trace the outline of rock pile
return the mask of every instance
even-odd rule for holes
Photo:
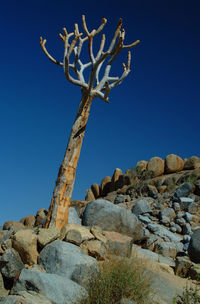
[[[40,209],[35,216],[31,215],[24,218],[19,222],[9,221],[5,223],[0,233],[0,304],[7,304],[23,303],[32,304],[73,304],[78,304],[83,296],[87,295],[87,285],[89,276],[93,273],[98,271],[98,264],[109,256],[118,255],[128,258],[135,257],[150,261],[151,267],[155,262],[171,276],[170,281],[177,275],[184,278],[190,277],[196,279],[200,272],[200,220],[199,212],[200,200],[200,159],[194,156],[184,161],[178,156],[172,154],[167,156],[165,160],[157,157],[153,158],[148,162],[142,161],[138,162],[134,176],[128,170],[124,176],[120,169],[116,169],[112,177],[103,178],[101,185],[93,184],[87,194],[88,201],[72,201],[69,213],[69,222],[61,231],[54,227],[43,229],[47,214],[46,209]],[[172,303],[166,298],[181,292],[169,284],[170,292],[160,292],[160,298],[154,303]],[[154,278],[155,282],[161,279],[157,273]]]

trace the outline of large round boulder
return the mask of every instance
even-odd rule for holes
[[[189,158],[185,161],[184,168],[184,169],[188,170],[192,170],[195,169],[200,168],[200,158],[196,156],[193,156]]]
[[[136,167],[137,176],[138,174],[139,176],[143,173],[142,172],[146,170],[147,164],[148,162],[144,160],[140,160],[142,161],[137,162]]]
[[[171,154],[167,155],[167,156],[165,160],[165,172],[167,173],[171,173],[178,172],[182,170],[184,166],[184,162],[182,158],[174,154]]]
[[[106,196],[106,194],[110,192],[111,184],[112,184],[111,177],[109,176],[105,176],[107,177],[104,177],[101,183],[100,188],[100,195],[102,196]]]
[[[197,229],[193,234],[190,240],[189,246],[188,249],[188,254],[191,261],[196,263],[200,263],[200,229]]]
[[[129,210],[120,207],[110,202],[105,200],[100,199],[88,203],[84,212],[82,220],[82,224],[86,226],[100,226],[104,230],[119,232],[119,233],[127,235],[133,238],[133,241],[140,240],[143,236],[143,228],[141,223],[135,215]]]
[[[147,175],[149,172],[150,177],[156,177],[162,175],[163,175],[164,171],[164,160],[159,157],[154,157],[150,159],[147,165]]]

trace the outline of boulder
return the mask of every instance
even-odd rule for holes
[[[193,184],[189,182],[186,182],[183,184],[176,190],[174,195],[178,198],[187,196],[188,195],[194,191],[194,187],[195,188]]]
[[[194,200],[188,197],[180,197],[179,199],[179,203],[181,210],[187,211],[187,212],[191,213],[195,213],[197,211],[198,207],[198,206],[194,201]]]
[[[175,265],[176,263],[175,270],[175,274],[183,278],[187,278],[189,273],[190,268],[191,268],[193,263],[190,261],[188,257],[182,257],[180,256],[176,258]]]
[[[83,253],[81,248],[73,244],[58,240],[57,240],[44,247],[40,253],[38,260],[38,264],[42,266],[46,271],[48,273],[56,274],[60,276],[68,278],[73,280],[79,284],[83,284],[88,281],[88,277],[91,272],[96,271],[98,263],[95,259]]]
[[[152,210],[149,205],[149,201],[146,199],[142,199],[138,201],[137,201],[135,205],[133,206],[131,210],[133,214],[137,215],[135,216],[141,215],[145,213],[151,213],[152,211]]]
[[[107,239],[104,234],[102,229],[100,228],[102,227],[96,226],[92,226],[90,229],[90,231],[94,236],[96,239],[100,241],[106,245],[107,245],[108,240]]]
[[[102,181],[100,187],[100,195],[102,196],[106,196],[109,191],[110,193],[110,189],[112,184],[111,178],[110,176],[106,176]]]
[[[48,212],[45,208],[42,208],[38,210],[36,215],[35,226],[42,227],[44,227],[44,225],[46,221],[46,219]]]
[[[200,179],[199,179],[193,184],[195,185],[195,189],[194,193],[199,196],[200,196]]]
[[[39,229],[38,238],[38,243],[41,248],[45,247],[48,244],[52,242],[58,238],[59,238],[60,234],[60,230],[56,227],[51,227],[47,229],[45,228],[41,228]]]
[[[100,195],[100,189],[98,184],[96,183],[94,184],[92,184],[91,189],[95,198],[95,199],[99,197]]]
[[[6,289],[4,285],[4,281],[1,272],[0,274],[0,299],[1,301],[1,297],[6,297],[8,295],[9,291],[9,290]]]
[[[91,189],[87,189],[85,199],[87,201],[92,201],[96,198],[95,197]]]
[[[35,216],[31,214],[31,215],[24,217],[20,220],[20,224],[21,223],[25,226],[29,227],[33,227],[35,224]]]
[[[6,222],[5,222],[3,226],[3,230],[12,230],[16,232],[17,231],[22,230],[20,229],[25,229],[25,227],[22,223],[15,221],[8,221]]]
[[[140,240],[143,236],[143,228],[141,223],[135,215],[129,210],[124,209],[105,200],[99,199],[88,203],[86,208],[83,214],[82,224],[86,226],[95,226],[95,225],[99,226],[104,230],[113,231],[121,233],[129,236],[133,238],[133,241]]]
[[[151,158],[147,165],[147,173],[149,173],[151,177],[156,177],[162,175],[163,175],[164,171],[164,160],[159,157],[155,157]]]
[[[142,172],[146,170],[147,166],[147,164],[148,162],[144,160],[140,160],[142,161],[137,162],[136,167],[136,172],[139,177],[142,173]]]
[[[111,231],[104,231],[105,237],[107,238],[108,242],[108,250],[110,254],[127,257],[130,257],[131,253],[132,245],[132,238],[121,234],[117,232]]]
[[[190,241],[188,249],[188,253],[190,260],[194,262],[195,263],[200,263],[200,229],[197,229],[192,235]]]
[[[66,234],[64,240],[68,242],[73,243],[77,245],[79,245],[83,242],[87,240],[89,240],[94,239],[94,238],[93,234],[91,234],[89,229],[85,227],[81,226],[80,225],[71,223],[72,224],[66,224],[65,227]]]
[[[89,241],[84,241],[80,246],[84,253],[93,257],[99,261],[105,260],[107,255],[107,246],[102,242],[98,240],[87,240]]]
[[[169,156],[168,154],[165,160],[165,172],[167,173],[171,173],[178,172],[182,170],[184,166],[184,162],[182,158],[174,154],[170,154]]]
[[[5,297],[0,303],[3,304],[22,304],[20,303],[27,304],[51,304],[53,303],[44,296],[37,293],[33,291],[25,292],[27,291],[21,291],[17,293],[19,294],[17,295],[10,295]]]
[[[154,261],[158,261],[158,254],[147,249],[140,248],[140,247],[134,244],[132,246],[131,257],[134,258],[147,260]]]
[[[0,270],[3,276],[7,279],[14,280],[16,277],[24,267],[24,265],[18,253],[15,249],[11,248],[10,248],[6,250],[5,250],[4,254],[1,258],[0,256]]]
[[[196,156],[193,156],[189,158],[185,161],[184,168],[186,170],[193,170],[199,168],[200,168],[200,158]]]
[[[155,252],[164,256],[164,257],[168,257],[175,258],[177,253],[176,246],[177,245],[173,242],[160,242],[155,245]]]
[[[13,289],[15,293],[26,291],[27,292],[32,291],[38,293],[36,294],[41,294],[47,298],[54,303],[59,304],[77,304],[81,302],[79,301],[82,297],[88,295],[85,289],[76,283],[66,277],[54,274],[44,273],[38,271],[23,269]]]
[[[123,174],[121,169],[117,168],[116,168],[113,174],[111,182],[111,186],[110,191],[114,191],[118,189],[123,187],[124,183],[123,182]]]
[[[167,207],[165,208],[160,212],[159,216],[161,217],[165,216],[169,218],[171,220],[172,220],[176,217],[176,213],[175,213],[174,209],[170,208],[171,207]]]
[[[183,239],[177,235],[176,235],[168,230],[169,229],[164,228],[162,225],[156,224],[150,224],[152,223],[148,224],[148,226],[147,226],[150,231],[156,235],[160,236],[161,238],[166,237],[172,242],[179,242]]]
[[[14,249],[18,252],[24,264],[32,265],[33,264],[37,264],[38,251],[37,250],[37,235],[34,234],[32,230],[26,229],[28,230],[21,230],[15,233],[14,237],[13,235],[12,245]]]
[[[80,225],[81,225],[81,221],[79,217],[75,207],[69,207],[69,210],[68,223],[74,223]]]

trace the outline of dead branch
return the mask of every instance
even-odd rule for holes
[[[124,45],[125,35],[125,31],[122,27],[122,19],[120,18],[110,44],[107,51],[103,51],[105,44],[105,34],[102,35],[99,49],[95,57],[94,55],[93,48],[94,37],[102,31],[107,22],[107,18],[102,18],[100,26],[96,29],[89,31],[84,14],[82,17],[82,25],[85,33],[85,37],[83,37],[83,33],[80,33],[79,28],[77,23],[75,23],[73,32],[69,33],[67,32],[66,28],[63,28],[63,33],[58,34],[64,44],[64,53],[63,62],[58,61],[50,55],[45,46],[46,40],[41,37],[40,42],[42,49],[48,58],[54,63],[64,67],[64,72],[67,80],[79,86],[88,91],[91,96],[96,96],[105,101],[108,102],[108,96],[112,88],[120,84],[127,77],[130,72],[131,53],[128,51],[127,65],[123,64],[124,71],[120,77],[110,76],[111,66],[116,58],[123,49],[131,49],[140,43],[139,39],[129,45]],[[83,45],[88,40],[88,49],[90,62],[86,63],[83,63],[80,58]],[[92,65],[92,68],[88,83],[84,77],[84,71]],[[99,73],[108,57],[108,59],[102,79],[99,81]],[[77,77],[75,79],[70,73],[71,68]],[[74,58],[73,62],[70,62],[71,54],[74,53]],[[70,43],[70,39],[73,35],[73,39]]]

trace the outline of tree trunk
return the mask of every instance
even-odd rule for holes
[[[64,158],[62,163],[60,167],[54,190],[45,225],[45,229],[51,226],[55,226],[61,229],[68,221],[69,209],[73,188],[75,179],[77,164],[78,162],[82,144],[89,115],[93,97],[89,96],[86,91],[82,91],[82,96],[78,111],[73,125]]]

